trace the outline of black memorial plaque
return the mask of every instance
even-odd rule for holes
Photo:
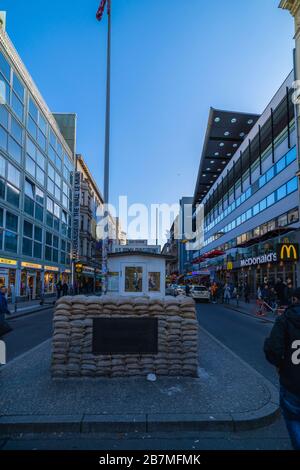
[[[116,318],[93,318],[93,354],[105,355],[116,354],[158,354],[158,318],[130,318],[118,317]]]

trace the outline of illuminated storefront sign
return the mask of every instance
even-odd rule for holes
[[[26,262],[22,262],[21,265],[23,268],[38,269],[42,269],[42,265],[31,263]]]
[[[248,258],[240,261],[240,267],[245,267],[255,265],[265,264],[275,262],[277,261],[277,254],[273,252],[272,253],[266,254],[261,256]]]
[[[299,246],[298,244],[284,243],[282,244],[278,244],[277,247],[277,258],[281,261],[298,261],[299,257]]]
[[[15,260],[10,259],[0,258],[0,264],[10,265],[11,266],[15,266],[17,265],[17,261]]]
[[[58,267],[48,266],[44,266],[45,271],[48,271],[59,272],[59,268]]]

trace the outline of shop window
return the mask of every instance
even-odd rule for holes
[[[288,214],[283,214],[282,216],[278,217],[278,227],[282,227],[287,225],[287,220],[288,222],[287,215]]]
[[[288,213],[288,224],[292,224],[293,223],[298,222],[299,218],[299,213],[298,209],[295,209],[293,210]]]

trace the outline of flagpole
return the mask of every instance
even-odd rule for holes
[[[105,143],[104,166],[104,204],[106,204],[104,215],[106,221],[107,221],[106,229],[107,233],[104,236],[102,247],[102,294],[107,294],[108,272],[107,266],[108,244],[108,237],[109,223],[108,219],[109,213],[107,207],[109,203],[109,168],[110,146],[110,96],[111,66],[111,6],[112,0],[109,1],[108,8],[108,23],[107,46],[107,67],[106,90],[106,107],[105,130]]]

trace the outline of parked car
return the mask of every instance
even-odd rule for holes
[[[208,288],[204,286],[193,286],[190,293],[191,297],[195,300],[200,300],[208,302],[210,301],[210,292]]]
[[[170,285],[166,288],[165,293],[166,295],[170,295],[175,296],[179,294],[177,294],[177,290],[178,286],[175,284],[172,284]]]
[[[186,289],[184,285],[178,285],[176,289],[176,295],[185,295],[186,293]]]

